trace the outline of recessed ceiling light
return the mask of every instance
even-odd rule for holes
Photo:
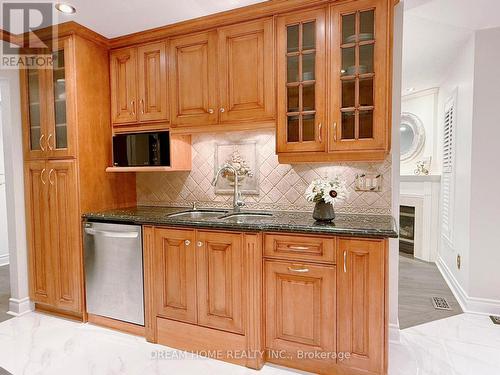
[[[64,3],[57,3],[55,6],[56,9],[61,12],[65,14],[72,14],[76,13],[76,9],[74,6]]]

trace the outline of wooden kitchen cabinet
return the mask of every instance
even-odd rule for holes
[[[277,149],[278,154],[294,152],[326,151],[325,115],[326,75],[326,9],[320,9],[294,13],[278,17],[277,22],[277,63],[278,85],[277,92],[278,96]]]
[[[74,140],[75,111],[73,59],[74,47],[74,41],[70,38],[63,38],[55,42],[51,53],[53,62],[52,66],[38,69],[32,69],[20,70],[21,93],[23,109],[22,113],[24,128],[23,138],[24,148],[24,156],[26,160],[71,157],[75,157]]]
[[[87,32],[83,27],[67,24],[60,32],[61,38],[54,41],[52,54],[54,63],[50,69],[20,71],[23,120],[25,186],[30,295],[36,309],[70,317],[74,319],[85,320],[85,302],[83,296],[83,263],[81,215],[85,212],[135,205],[135,176],[110,176],[104,171],[111,163],[111,147],[109,55],[106,42]]]
[[[218,61],[219,97],[220,101],[219,108],[219,122],[228,123],[240,121],[264,121],[273,119],[275,111],[275,90],[273,60],[274,45],[273,38],[273,22],[270,18],[245,23],[241,23],[218,29]]]
[[[280,16],[277,21],[278,114],[277,129],[277,153],[281,163],[302,163],[311,162],[384,160],[390,149],[392,58],[391,40],[392,32],[393,2],[389,0],[359,0],[348,2],[330,4],[326,10],[307,11]],[[315,40],[313,36],[313,26],[316,34]]]
[[[306,263],[296,263],[288,261],[274,261],[266,260],[264,265],[265,271],[265,305],[266,327],[266,349],[271,352],[285,351],[288,358],[277,358],[270,356],[268,360],[279,364],[313,372],[324,371],[337,362],[334,356],[327,359],[298,358],[299,353],[313,352],[335,353],[336,314],[335,316],[336,274],[335,266],[325,266]]]
[[[151,122],[168,121],[167,76],[166,42],[157,42],[130,48],[115,50],[110,53],[111,99],[112,119],[113,125],[117,126]]]
[[[191,323],[197,323],[196,278],[196,266],[195,235],[194,231],[190,230],[162,229],[159,228],[155,230],[154,259],[155,270],[154,271],[155,285],[158,290],[155,301],[157,305],[157,314],[163,317]]]
[[[242,237],[240,233],[231,233],[198,231],[196,236],[197,246],[197,286],[198,308],[198,324],[212,328],[234,332],[240,334],[244,333],[244,313],[246,304],[243,285],[244,281],[244,259]]]
[[[81,256],[80,245],[79,216],[75,206],[77,199],[77,187],[75,161],[70,159],[59,161],[31,161],[25,166],[26,191],[29,195],[27,201],[27,215],[28,239],[30,250],[30,293],[34,302],[45,304],[66,310],[78,311],[81,307]]]
[[[205,126],[216,124],[218,120],[217,81],[217,35],[216,30],[202,33],[175,38],[170,41],[169,66],[171,102],[171,117],[172,124],[177,126],[194,125],[201,125]]]
[[[385,318],[386,294],[385,290],[386,258],[386,241],[344,238],[338,240],[337,263],[339,269],[337,277],[337,352],[351,353],[350,357],[338,363],[344,368],[374,374],[385,374],[385,354],[387,350],[387,330]]]

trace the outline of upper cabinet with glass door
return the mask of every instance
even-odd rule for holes
[[[326,143],[324,127],[325,105],[325,52],[326,42],[325,23],[326,13],[324,9],[315,10],[285,15],[277,18],[277,48],[278,80],[278,96],[277,143],[278,153],[326,151]]]
[[[24,111],[24,136],[26,159],[70,157],[74,156],[71,137],[73,132],[71,124],[74,123],[74,102],[71,89],[72,69],[71,39],[64,39],[54,45],[54,49],[52,53],[52,65],[35,69],[21,70],[21,76]]]
[[[344,153],[351,150],[366,159],[383,158],[388,148],[389,118],[389,76],[388,61],[390,49],[387,39],[388,26],[387,0],[364,0],[345,4],[331,6],[332,32],[330,51],[331,55],[331,125],[329,151]]]

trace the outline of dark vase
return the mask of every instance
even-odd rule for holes
[[[327,203],[322,199],[320,201],[316,202],[313,213],[313,218],[317,221],[328,222],[334,219],[335,218],[335,214],[333,206],[331,204]]]

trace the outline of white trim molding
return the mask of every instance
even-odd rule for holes
[[[9,301],[9,310],[7,314],[15,316],[20,316],[28,313],[34,310],[33,305],[31,302],[29,297],[25,297],[27,298],[20,299],[10,298]]]
[[[441,257],[439,255],[436,264],[438,268],[464,312],[486,315],[500,315],[500,300],[496,300],[473,297],[469,296],[459,283]]]

